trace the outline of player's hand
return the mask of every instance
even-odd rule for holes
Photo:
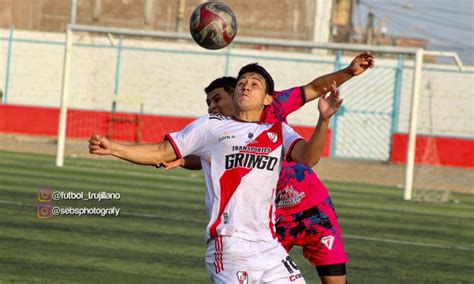
[[[105,137],[96,134],[92,136],[89,140],[89,151],[91,154],[104,155],[110,155],[111,153],[111,145],[112,143]]]
[[[366,71],[366,70],[374,67],[375,65],[375,59],[373,55],[369,52],[365,52],[356,56],[348,67],[349,70],[352,75],[356,76],[361,74]]]
[[[332,117],[339,109],[343,102],[343,100],[340,96],[339,91],[337,88],[336,82],[334,81],[331,87],[331,91],[329,95],[326,91],[322,96],[320,96],[318,104],[318,109],[320,113],[321,118],[326,119],[326,120]]]
[[[159,168],[164,167],[166,171],[172,170],[173,169],[184,165],[184,159],[182,158],[176,160],[168,162],[164,162],[157,165],[154,167]]]

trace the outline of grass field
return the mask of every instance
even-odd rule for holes
[[[106,283],[208,283],[203,257],[205,251],[204,232],[207,222],[204,200],[204,181],[201,173],[181,170],[169,172],[108,159],[66,159],[64,168],[55,168],[53,156],[0,152],[0,282],[39,282],[64,283],[83,282]],[[326,182],[336,207],[350,260],[348,265],[349,283],[474,283],[474,255],[473,251],[474,229],[474,195],[453,194],[449,203],[439,204],[402,202],[402,190],[395,188]],[[36,217],[38,189],[46,187],[59,191],[90,192],[117,192],[121,194],[121,200],[96,202],[88,201],[57,201],[52,204],[63,207],[119,207],[121,211],[119,217],[73,216],[59,216],[48,219],[40,219]],[[315,270],[302,258],[300,249],[295,249],[291,254],[303,272],[308,283],[318,283]]]

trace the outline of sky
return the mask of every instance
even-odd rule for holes
[[[381,20],[385,20],[385,26],[388,34],[393,35],[423,38],[428,40],[427,50],[448,51],[457,52],[461,59],[464,65],[474,65],[474,0],[358,0],[354,12],[353,17],[354,25],[366,27],[368,7],[372,5],[372,10],[375,16],[375,26],[378,27]]]

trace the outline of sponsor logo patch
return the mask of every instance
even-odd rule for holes
[[[321,243],[325,246],[330,250],[332,249],[334,242],[334,237],[330,235],[331,236],[326,236],[321,238]]]
[[[246,168],[250,169],[254,168],[261,169],[265,169],[269,171],[273,171],[278,162],[278,158],[264,155],[259,155],[247,153],[235,153],[237,154],[225,155],[225,169],[227,170],[235,168]]]
[[[304,277],[303,276],[300,272],[299,274],[293,275],[290,276],[289,279],[292,283],[293,282],[300,278]]]
[[[224,131],[223,136],[219,137],[219,142],[221,142],[228,139],[235,139],[235,135],[233,135],[228,131]]]
[[[305,192],[298,192],[290,185],[289,185],[282,191],[278,193],[275,201],[277,208],[282,208],[294,206],[300,203],[305,196]]]

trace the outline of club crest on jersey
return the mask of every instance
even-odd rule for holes
[[[321,239],[321,243],[325,246],[330,250],[332,249],[334,242],[334,237],[330,235],[328,236],[322,237]]]
[[[271,142],[276,143],[278,139],[278,134],[273,132],[267,132],[267,135]]]
[[[248,282],[248,273],[245,271],[238,271],[236,274],[237,278],[239,282],[239,284],[247,284]]]

